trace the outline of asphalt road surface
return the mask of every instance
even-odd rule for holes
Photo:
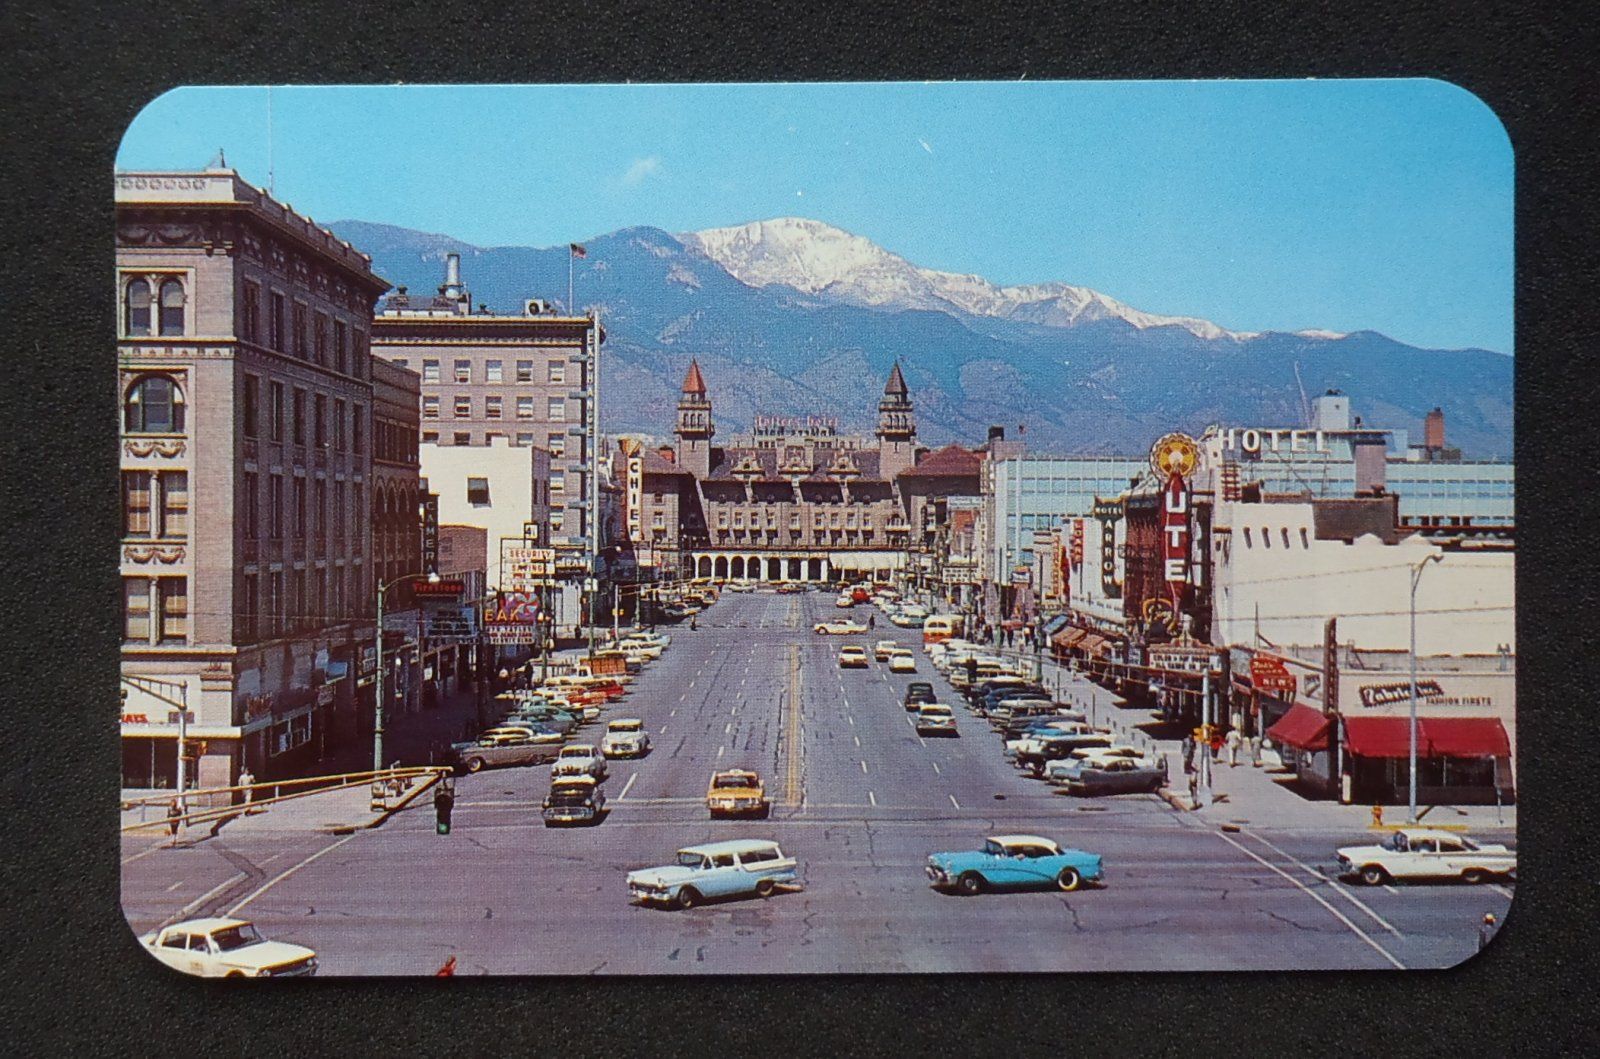
[[[546,829],[537,815],[549,768],[505,769],[459,779],[452,834],[435,835],[431,811],[401,813],[382,827],[345,836],[221,832],[191,848],[165,849],[147,835],[124,840],[124,909],[138,933],[181,915],[235,913],[253,918],[267,936],[308,945],[318,951],[322,974],[430,974],[452,954],[461,973],[730,973],[1395,968],[1439,968],[1473,955],[1483,913],[1504,917],[1512,892],[1505,886],[1421,885],[1369,888],[1335,882],[1326,872],[1335,848],[1366,836],[1251,827],[1225,834],[1147,794],[1075,799],[1019,774],[1001,756],[998,736],[957,705],[960,738],[920,739],[899,702],[907,681],[923,678],[950,692],[918,650],[918,675],[837,668],[837,648],[891,637],[916,644],[921,634],[879,622],[870,634],[816,636],[812,623],[838,614],[830,594],[725,594],[697,624],[671,628],[672,645],[604,716],[643,718],[655,748],[644,759],[611,762],[608,819],[588,828]],[[800,862],[804,885],[798,891],[670,911],[629,904],[625,872],[672,861],[679,847],[730,837],[772,838]],[[987,834],[1034,832],[1104,856],[1106,884],[1070,894],[1048,891],[949,896],[931,890],[922,872],[929,852],[978,848]],[[756,768],[775,804],[769,820],[711,821],[702,800],[714,769]]]

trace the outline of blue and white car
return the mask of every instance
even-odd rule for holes
[[[630,898],[637,903],[689,909],[707,900],[751,894],[766,898],[775,893],[780,885],[798,882],[797,861],[785,855],[775,841],[757,839],[744,839],[715,842],[679,849],[676,864],[630,871],[627,876]]]
[[[990,836],[979,851],[936,853],[929,856],[925,872],[935,890],[973,895],[989,890],[1048,887],[1067,892],[1077,891],[1083,884],[1103,882],[1104,874],[1101,855],[1063,847],[1050,839],[1026,833]]]

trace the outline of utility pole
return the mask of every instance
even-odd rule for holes
[[[1417,824],[1418,786],[1417,782],[1418,742],[1417,650],[1416,639],[1416,595],[1422,573],[1429,562],[1442,561],[1442,553],[1433,552],[1421,560],[1413,570],[1410,583],[1409,626],[1409,719],[1408,823]]]
[[[619,630],[619,617],[620,613],[619,596],[619,587],[613,578],[612,592],[613,602],[612,612],[613,620],[613,643],[620,639]]]
[[[1211,696],[1210,669],[1208,664],[1202,674],[1201,705],[1201,730],[1205,738],[1200,746],[1196,748],[1200,758],[1200,779],[1196,795],[1197,807],[1209,806],[1212,801],[1212,781],[1210,740]]]

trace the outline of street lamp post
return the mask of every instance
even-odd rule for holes
[[[436,571],[430,571],[426,574],[416,573],[404,575],[389,582],[379,584],[377,592],[377,608],[375,650],[375,700],[373,758],[373,772],[383,771],[383,748],[385,693],[384,630],[384,599],[387,590],[403,582],[424,577],[429,583],[439,583],[440,577]]]
[[[1422,573],[1429,562],[1442,561],[1442,553],[1434,552],[1423,559],[1413,568],[1410,582],[1409,625],[1409,765],[1408,785],[1409,789],[1408,805],[1409,811],[1408,823],[1417,823],[1417,777],[1418,755],[1416,608],[1416,594]]]

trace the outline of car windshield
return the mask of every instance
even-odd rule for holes
[[[609,731],[616,733],[637,732],[641,730],[642,726],[642,722],[634,721],[614,721],[609,724]]]
[[[551,791],[548,797],[549,804],[553,806],[579,806],[587,804],[591,796],[589,790],[564,790],[558,789]]]
[[[718,788],[749,788],[755,785],[753,778],[741,776],[717,777],[714,785]]]
[[[252,924],[241,924],[214,932],[211,937],[219,951],[230,951],[264,942]]]
[[[679,852],[677,862],[679,866],[699,869],[708,867],[708,860],[702,855],[689,852]]]
[[[559,755],[563,758],[587,758],[592,756],[592,750],[586,746],[584,747],[570,747],[562,749]]]
[[[949,716],[953,713],[948,707],[927,705],[921,708],[920,712],[925,716]]]

